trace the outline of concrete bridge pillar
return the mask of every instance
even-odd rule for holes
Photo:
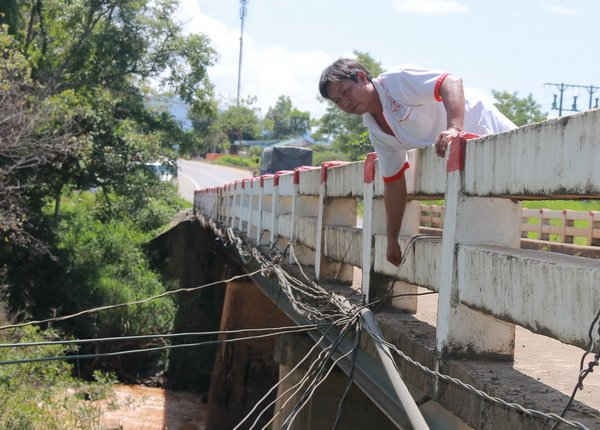
[[[260,339],[244,341],[220,345],[218,350],[213,369],[210,388],[207,427],[212,430],[231,430],[255,404],[278,380],[278,366],[273,357],[276,337],[267,337]],[[220,331],[242,329],[289,326],[294,324],[263,294],[252,281],[237,281],[227,284],[220,327]],[[252,334],[245,333],[232,335],[221,335],[220,339],[248,336]],[[270,418],[271,414],[266,414],[263,423]]]
[[[291,430],[312,430],[331,429],[335,421],[338,405],[348,382],[348,378],[343,372],[336,368],[317,390],[312,398],[294,420]],[[305,334],[290,334],[279,337],[276,344],[275,357],[279,364],[279,370],[280,380],[289,374],[279,385],[277,396],[281,395],[299,382],[304,376],[310,364],[321,350],[317,349],[295,372],[289,373],[305,355],[313,344],[312,340]],[[398,429],[387,418],[364,394],[356,385],[352,385],[344,402],[341,416],[337,428],[347,430],[361,430],[369,428],[381,430],[387,430]],[[273,430],[281,429],[286,417],[293,409],[299,396],[306,391],[304,387],[299,392],[298,396],[286,403],[288,396],[284,395],[277,402],[274,410],[275,416],[272,426]]]

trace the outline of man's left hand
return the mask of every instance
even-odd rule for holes
[[[435,144],[436,152],[439,157],[444,157],[447,149],[449,145],[460,141],[461,137],[460,136],[461,130],[455,127],[451,127],[446,130],[440,133],[437,138]]]

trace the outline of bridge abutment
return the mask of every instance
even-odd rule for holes
[[[213,369],[210,388],[207,427],[213,430],[231,430],[255,404],[278,380],[278,366],[273,357],[274,353],[275,337],[267,337],[249,341],[224,343],[219,346]],[[252,281],[235,281],[227,284],[220,327],[221,331],[230,330],[289,326],[294,325],[259,289]],[[252,335],[252,333],[221,335],[220,339],[232,338]],[[260,422],[259,428],[270,418],[272,414],[266,413]]]

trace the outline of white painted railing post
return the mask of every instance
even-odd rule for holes
[[[229,183],[225,185],[226,195],[225,206],[226,206],[225,210],[225,214],[224,225],[228,228],[231,224],[232,216],[233,216],[232,212],[233,192],[233,183]]]
[[[327,173],[328,165],[324,162],[321,168],[321,176],[319,190],[319,198],[317,220],[315,244],[315,276],[317,281],[320,280],[323,249],[322,250],[323,232],[323,228],[325,212],[327,181]]]
[[[209,211],[211,219],[216,219],[217,215],[217,206],[218,202],[217,195],[217,191],[216,187],[212,187],[209,192],[210,198],[210,211]]]
[[[293,175],[292,198],[291,217],[290,224],[290,243],[292,247],[291,251],[289,252],[288,261],[289,264],[293,264],[294,260],[294,255],[296,243],[296,232],[297,226],[298,210],[299,190],[300,168],[295,168]]]
[[[373,238],[373,214],[374,192],[374,187],[376,171],[376,163],[377,157],[376,153],[369,153],[364,163],[364,170],[363,179],[364,185],[363,200],[364,210],[362,228],[363,235],[362,240],[362,275],[361,290],[365,302],[370,302],[370,278],[372,266]]]
[[[247,217],[247,205],[246,182],[246,178],[239,180],[238,194],[239,198],[239,215],[237,229],[239,232],[243,232],[243,224]]]
[[[246,230],[246,234],[247,238],[250,238],[253,224],[254,223],[253,218],[254,196],[254,177],[248,181],[248,187],[246,187],[246,192],[248,196],[248,206]]]
[[[458,248],[462,245],[473,245],[482,244],[518,248],[520,243],[520,207],[507,199],[466,197],[463,193],[463,181],[466,143],[465,139],[459,144],[451,145],[447,166],[446,206],[442,246],[437,323],[437,349],[441,356],[474,354],[494,357],[513,358],[515,326],[471,309],[460,303],[459,268],[457,264]],[[479,287],[485,290],[486,284]]]
[[[271,224],[270,232],[271,234],[270,239],[270,243],[272,247],[277,242],[278,238],[278,229],[279,201],[279,177],[280,175],[278,171],[273,177],[273,191],[272,195]]]
[[[217,210],[216,219],[217,223],[222,221],[223,209],[223,201],[224,187],[222,186],[218,186],[217,188],[216,186],[217,200]]]
[[[256,227],[256,241],[257,245],[261,245],[261,239],[263,227],[263,210],[264,188],[264,175],[261,175],[259,181],[259,186],[260,188],[258,198],[257,226]]]
[[[233,225],[234,213],[234,183],[230,183],[226,186],[227,190],[227,213],[225,223],[227,227],[231,227]]]
[[[232,213],[232,217],[231,228],[237,229],[240,221],[241,207],[241,185],[239,180],[235,180],[233,186],[233,192]]]

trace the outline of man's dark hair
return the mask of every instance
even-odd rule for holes
[[[330,65],[322,72],[319,83],[319,91],[322,97],[328,98],[328,87],[330,82],[335,82],[349,79],[354,81],[358,81],[356,76],[357,72],[364,72],[370,81],[372,78],[369,72],[364,66],[354,59],[340,58]]]

